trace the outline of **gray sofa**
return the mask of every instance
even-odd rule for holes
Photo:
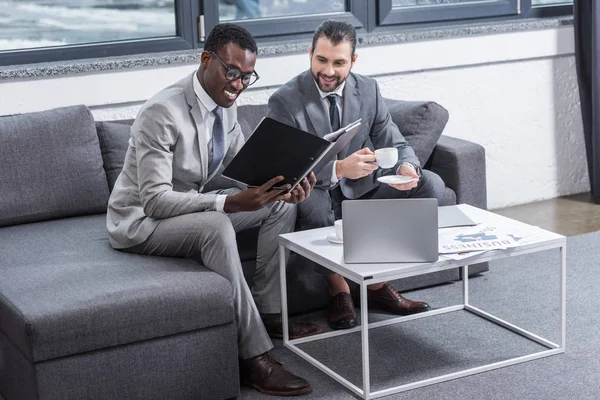
[[[0,353],[0,391],[8,400],[127,399],[219,399],[236,397],[239,393],[237,346],[230,285],[224,278],[189,260],[134,255],[112,250],[108,243],[104,215],[110,190],[120,170],[128,138],[127,123],[96,122],[87,107],[76,106],[14,116],[0,117]],[[440,136],[448,117],[447,112],[435,103],[391,102],[393,118],[409,138],[427,167],[439,173],[448,184],[447,203],[462,202],[485,208],[485,163],[483,147],[461,140]],[[304,261],[296,257],[290,262],[288,290],[291,310],[297,313],[325,306],[327,301],[323,278],[311,270],[297,267]],[[256,232],[246,231],[237,236],[246,275],[251,276],[255,254]],[[239,120],[247,134],[267,111],[263,106],[239,106]],[[456,271],[432,278],[428,281],[396,283],[408,287],[457,278]]]

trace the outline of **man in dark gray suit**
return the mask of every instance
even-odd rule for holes
[[[315,31],[310,52],[310,69],[297,76],[276,91],[269,100],[269,117],[312,133],[321,137],[360,118],[362,122],[357,133],[348,146],[338,154],[338,158],[327,165],[317,174],[317,185],[307,201],[298,205],[298,222],[301,230],[334,225],[334,218],[341,218],[341,202],[346,199],[376,199],[428,197],[442,199],[445,185],[439,176],[422,168],[414,152],[393,122],[374,79],[350,72],[358,56],[355,52],[356,34],[354,27],[347,23],[327,20]],[[356,326],[356,316],[348,285],[341,275],[329,273],[327,277],[332,298],[329,307],[328,323],[334,329],[346,329]],[[369,286],[369,304],[395,314],[406,315],[431,309],[428,304],[403,298],[388,282]],[[379,168],[375,161],[374,149],[394,147],[398,150],[398,162],[393,168]],[[400,184],[383,184],[376,179],[382,176],[395,174],[413,177],[412,181]]]
[[[243,383],[271,395],[294,395],[308,392],[312,388],[307,381],[287,371],[267,353],[273,346],[269,336],[281,336],[281,306],[278,261],[278,235],[292,231],[296,217],[296,204],[308,198],[316,180],[314,174],[290,194],[268,189],[284,177],[275,177],[261,187],[249,189],[230,187],[211,191],[209,188],[243,145],[244,138],[237,120],[235,101],[241,92],[259,78],[254,70],[257,48],[253,37],[241,27],[230,24],[220,24],[213,29],[206,40],[198,70],[155,95],[142,106],[133,125],[123,169],[117,180],[109,201],[107,220],[110,243],[115,249],[140,254],[191,258],[227,279],[232,283],[234,309],[237,326],[239,355]],[[234,233],[259,225],[258,254],[252,292],[244,279]],[[295,323],[290,328],[290,337],[301,337],[321,332],[317,325]]]

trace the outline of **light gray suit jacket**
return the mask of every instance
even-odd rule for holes
[[[396,147],[399,152],[399,162],[393,169],[379,169],[369,176],[358,179],[341,178],[339,185],[346,198],[355,199],[378,187],[377,177],[384,175],[394,174],[398,166],[403,162],[409,162],[420,168],[419,160],[394,123],[380,93],[378,85],[374,79],[351,72],[346,81],[343,93],[342,127],[362,117],[362,122],[356,135],[345,149],[338,156],[340,160],[366,146],[372,150],[385,147]],[[294,78],[276,91],[270,98],[268,104],[268,116],[279,121],[322,137],[332,131],[328,112],[321,99],[310,70],[307,70]],[[317,174],[318,186],[330,186],[334,159]]]
[[[221,172],[243,145],[244,137],[237,121],[236,105],[223,110],[225,128],[225,155],[221,166],[208,176],[208,140],[213,136],[201,130],[202,114],[193,87],[193,74],[164,89],[155,95],[142,106],[131,129],[131,136],[122,171],[116,182],[108,203],[107,224],[110,244],[115,248],[128,248],[144,242],[162,219],[195,212],[214,210],[217,193],[202,193],[207,183]]]

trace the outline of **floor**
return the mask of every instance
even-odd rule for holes
[[[590,193],[583,193],[574,195],[565,196],[543,201],[499,209],[491,210],[495,213],[552,231],[567,236],[573,236],[600,230],[600,205],[592,203]]]

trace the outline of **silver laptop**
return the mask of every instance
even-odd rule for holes
[[[438,260],[438,203],[436,199],[395,199],[385,200],[347,200],[342,202],[343,226],[343,251],[345,263],[385,263],[408,262],[430,262]]]

